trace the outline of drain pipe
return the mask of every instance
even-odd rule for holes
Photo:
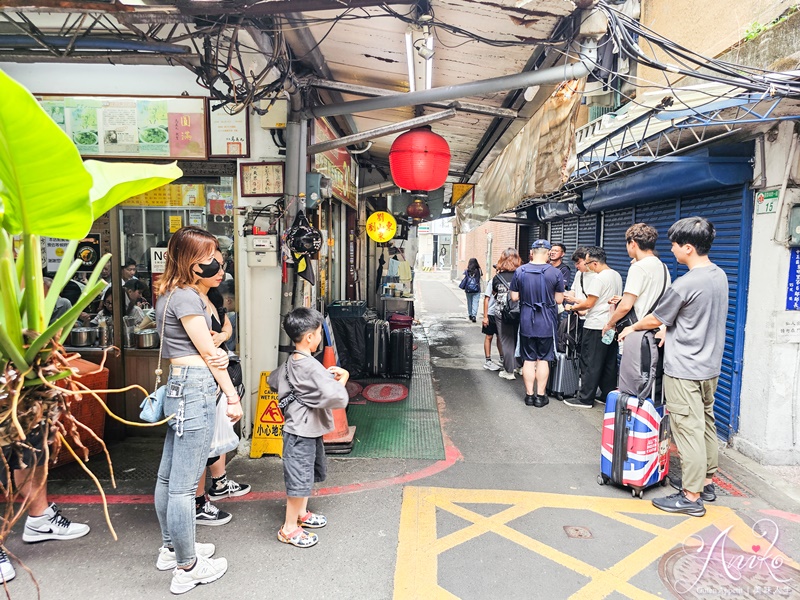
[[[315,107],[306,110],[305,115],[310,118],[326,117],[393,108],[421,105],[429,103],[482,95],[536,86],[552,84],[574,79],[579,79],[588,75],[592,69],[590,60],[586,58],[583,62],[551,67],[536,71],[530,71],[479,81],[418,91]]]

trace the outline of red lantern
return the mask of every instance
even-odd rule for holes
[[[444,138],[432,132],[429,125],[411,130],[397,137],[391,147],[389,155],[390,169],[395,184],[403,189],[414,191],[429,191],[439,188],[445,183],[449,169],[451,156],[448,144]]]
[[[413,219],[423,219],[430,216],[430,209],[421,197],[416,197],[408,207],[407,210],[407,215]]]

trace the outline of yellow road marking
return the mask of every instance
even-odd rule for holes
[[[571,596],[569,600],[598,600],[616,591],[634,600],[651,600],[658,597],[631,584],[630,580],[657,561],[670,550],[682,544],[691,545],[692,536],[710,527],[722,530],[735,525],[728,538],[744,550],[765,540],[756,536],[745,522],[730,508],[718,506],[708,507],[706,518],[677,517],[673,526],[663,527],[638,519],[634,515],[666,515],[650,503],[639,500],[499,490],[477,490],[419,487],[404,487],[401,515],[394,595],[395,600],[420,599],[457,599],[454,595],[438,585],[438,558],[440,554],[489,532],[496,534],[565,567],[591,580]],[[540,508],[548,508],[589,511],[648,533],[655,537],[609,568],[600,569],[509,527],[508,523]],[[459,530],[439,538],[436,529],[436,511],[438,507],[470,523]],[[488,518],[459,504],[507,504],[510,506]],[[789,565],[797,566],[790,558],[780,554]]]

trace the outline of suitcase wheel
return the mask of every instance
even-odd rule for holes
[[[605,475],[601,473],[597,477],[597,481],[598,485],[604,485],[608,484],[609,480],[609,478]]]
[[[563,393],[555,393],[554,396],[558,401],[563,401],[565,396],[564,395]]]
[[[668,481],[666,477],[663,480],[662,478],[661,485],[662,487],[666,487],[668,483]]]
[[[639,489],[631,488],[631,491],[632,497],[642,499],[644,498],[644,491],[643,489]]]

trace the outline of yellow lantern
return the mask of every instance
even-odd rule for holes
[[[390,213],[383,211],[374,212],[367,220],[366,225],[366,230],[369,237],[376,242],[380,243],[384,243],[394,238],[397,228],[397,224],[395,219]]]

